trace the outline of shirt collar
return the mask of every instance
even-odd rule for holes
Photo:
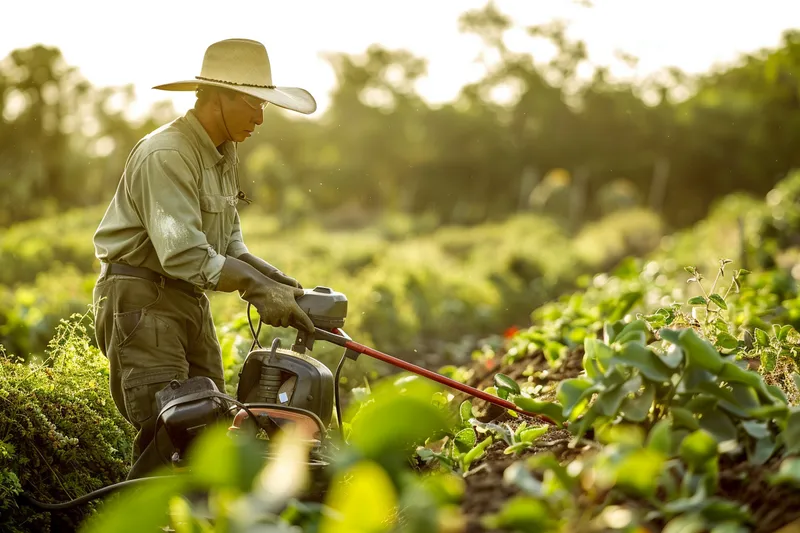
[[[194,134],[199,144],[203,164],[205,168],[210,168],[218,164],[225,158],[229,164],[238,163],[238,154],[231,141],[225,141],[222,146],[222,153],[219,152],[205,129],[197,118],[193,110],[190,108],[184,116],[185,120]]]

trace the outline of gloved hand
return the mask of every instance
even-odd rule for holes
[[[258,311],[262,322],[277,327],[286,327],[291,326],[311,334],[315,331],[312,321],[296,302],[296,298],[304,294],[303,290],[274,280],[269,278],[248,264],[235,258],[227,256],[216,290],[224,292],[232,292],[236,289],[240,294],[241,298],[252,304]]]
[[[297,280],[285,274],[277,268],[260,258],[249,253],[246,253],[239,256],[239,259],[252,266],[266,276],[273,280],[283,284],[301,289],[303,288]]]

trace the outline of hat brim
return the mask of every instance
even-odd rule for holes
[[[211,86],[220,87],[250,95],[269,102],[279,107],[304,114],[311,114],[316,110],[317,106],[316,102],[312,95],[304,89],[293,87],[280,87],[270,88],[235,85],[222,82],[199,80],[186,80],[154,86],[153,89],[172,91],[193,91],[202,86]]]

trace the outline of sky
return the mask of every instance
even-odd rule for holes
[[[198,74],[205,48],[214,41],[239,36],[264,42],[270,56],[274,84],[306,88],[317,98],[319,114],[326,108],[335,80],[333,71],[321,54],[328,52],[362,53],[371,43],[408,50],[428,60],[428,74],[417,86],[419,92],[431,105],[452,100],[464,84],[480,79],[484,68],[475,61],[482,47],[477,37],[459,33],[458,18],[463,11],[484,6],[487,0],[406,0],[399,2],[360,0],[140,0],[126,4],[97,0],[46,0],[18,2],[3,7],[0,25],[0,59],[15,49],[42,43],[60,48],[68,64],[76,67],[94,86],[136,85],[137,104],[130,112],[136,116],[158,100],[171,99],[180,112],[193,105],[193,94],[151,90],[152,85],[191,78]],[[702,72],[717,64],[734,61],[740,54],[777,45],[784,29],[800,28],[800,0],[593,0],[589,9],[574,0],[496,0],[495,5],[521,28],[559,18],[569,22],[569,35],[586,41],[590,57],[597,64],[614,65],[614,52],[619,49],[640,58],[635,72],[618,65],[613,70],[621,76],[645,76],[667,66],[676,66],[687,72]],[[515,30],[508,34],[509,47],[518,51],[529,50],[537,57],[547,52]]]

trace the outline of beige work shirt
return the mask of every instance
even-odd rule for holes
[[[238,157],[232,142],[225,142],[219,152],[191,109],[186,114],[154,131],[138,142],[129,156],[116,192],[94,236],[95,254],[102,261],[144,267],[173,278],[185,280],[204,290],[215,289],[227,254],[237,258],[248,251],[243,240],[237,208],[239,187],[237,167]]]

